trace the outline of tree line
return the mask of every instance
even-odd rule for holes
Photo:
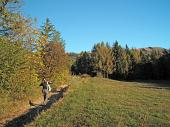
[[[110,46],[109,43],[103,43],[105,42],[98,43],[94,45],[91,52],[81,52],[78,56],[76,60],[73,64],[71,68],[72,75],[73,74],[77,74],[75,75],[84,74],[88,74],[92,76],[101,76],[105,78],[118,79],[128,80],[137,79],[154,79],[158,80],[163,79],[170,79],[170,54],[169,50],[161,48],[154,48],[150,47],[146,48],[138,48],[140,49],[132,48],[131,49],[126,45],[124,49],[117,41],[112,45],[114,46]]]
[[[53,82],[52,86],[55,90],[58,84],[62,84],[67,81],[68,69],[68,57],[65,51],[65,43],[61,36],[60,32],[56,30],[56,29],[49,19],[47,18],[44,24],[39,28],[36,27],[36,21],[30,18],[23,16],[19,9],[21,4],[21,0],[1,0],[0,3],[0,98],[11,102],[11,100],[14,101],[38,96],[37,93],[40,89],[38,88],[41,81],[44,78]]]

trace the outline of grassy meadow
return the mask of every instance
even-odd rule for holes
[[[170,90],[166,89],[156,89],[156,87],[149,87],[145,84],[134,82],[128,82],[118,81],[100,78],[87,78],[73,77],[71,81],[71,86],[68,92],[65,96],[63,100],[53,105],[52,108],[38,116],[28,127],[82,127],[80,126],[93,127],[145,127],[149,126],[152,127],[170,127]]]

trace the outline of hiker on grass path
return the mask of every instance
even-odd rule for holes
[[[42,83],[39,85],[42,86],[42,90],[44,101],[44,105],[47,101],[48,97],[48,92],[51,91],[51,88],[48,81],[45,79],[43,79]]]

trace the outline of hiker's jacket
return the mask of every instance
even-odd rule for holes
[[[40,86],[44,87],[42,88],[48,90],[48,86],[47,82],[43,82],[45,83],[41,83]]]

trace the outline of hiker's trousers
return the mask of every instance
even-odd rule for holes
[[[44,99],[44,103],[47,99],[48,97],[48,90],[47,89],[43,89],[42,91]]]

